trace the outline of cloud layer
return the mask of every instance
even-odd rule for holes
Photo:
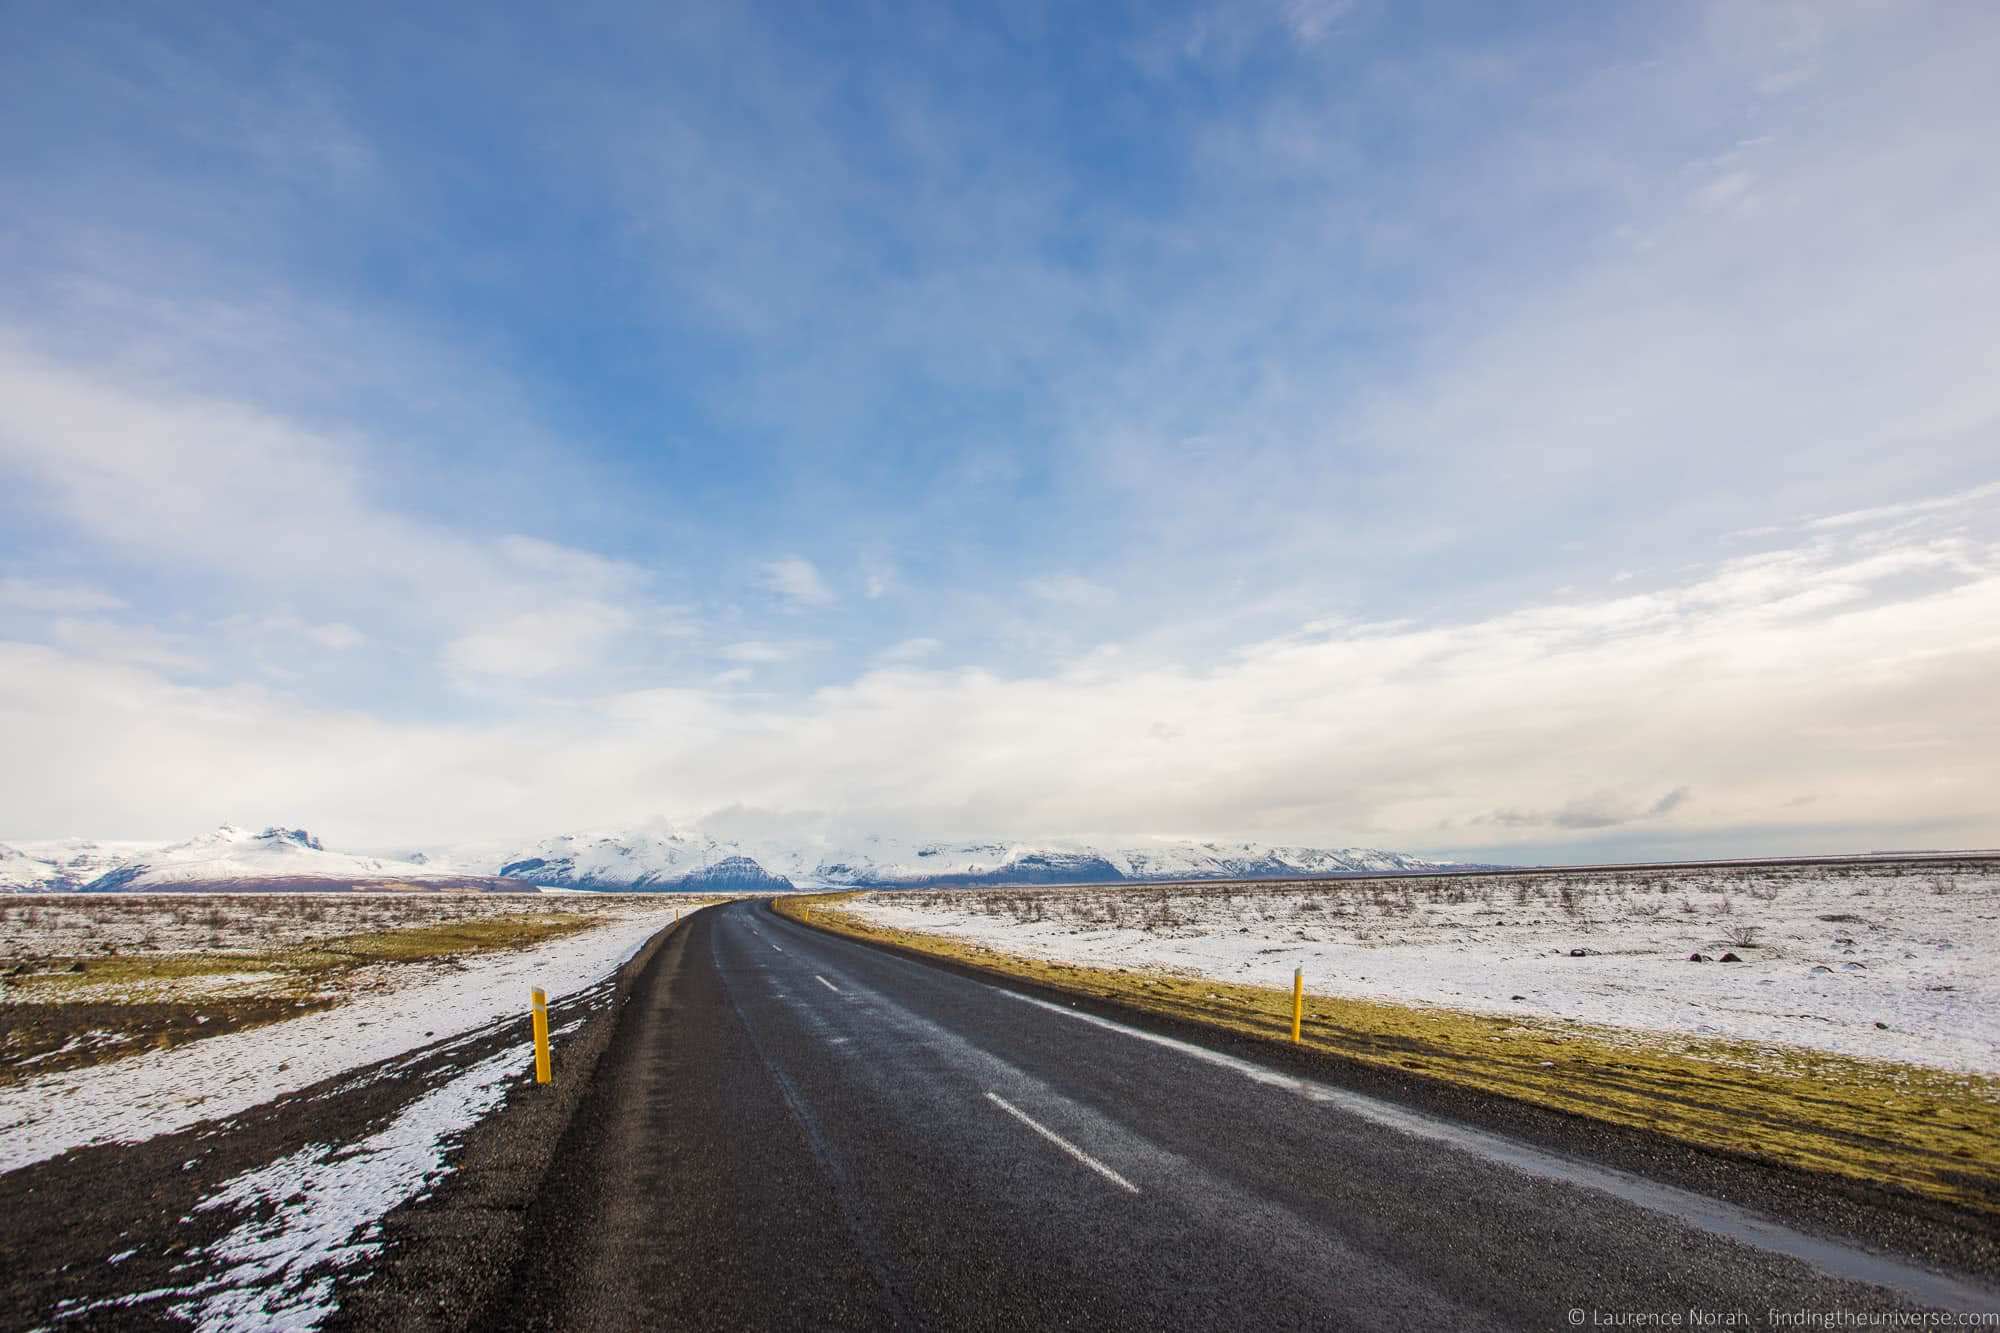
[[[2,777],[9,816],[29,828],[175,829],[219,818],[313,818],[382,840],[475,836],[731,806],[824,813],[858,825],[1311,838],[1335,827],[1352,840],[1429,849],[1535,854],[1584,834],[1628,833],[1645,846],[1719,847],[1755,828],[1789,846],[1854,846],[1875,837],[1936,844],[1994,841],[1993,756],[2000,748],[1991,684],[2000,677],[2000,544],[1963,535],[1937,538],[1892,525],[1845,528],[1698,571],[1686,581],[1628,595],[1551,602],[1472,622],[1426,626],[1325,626],[1243,648],[1226,664],[1199,670],[1103,649],[1047,676],[922,669],[920,645],[847,682],[790,702],[687,687],[613,692],[480,725],[393,723],[359,713],[304,710],[269,690],[178,686],[149,666],[13,644],[0,655],[6,733],[38,762]]]

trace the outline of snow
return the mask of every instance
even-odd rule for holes
[[[336,1277],[360,1269],[381,1250],[380,1221],[398,1206],[427,1192],[448,1170],[446,1159],[466,1130],[500,1105],[531,1057],[528,1043],[520,1043],[476,1064],[408,1104],[382,1129],[355,1143],[314,1144],[233,1177],[193,1207],[195,1213],[224,1212],[241,1218],[224,1236],[189,1253],[181,1267],[208,1269],[208,1275],[184,1286],[59,1307],[54,1318],[61,1323],[107,1309],[164,1301],[173,1315],[209,1333],[285,1328],[314,1329],[338,1308]],[[554,1030],[557,1040],[580,1024],[578,1016]],[[129,1249],[105,1260],[115,1264],[137,1252]]]
[[[36,885],[14,884],[0,873],[0,891],[28,889],[63,890],[78,888],[136,857],[155,850],[163,844],[153,842],[65,839],[48,841],[25,841],[12,844],[13,850],[47,868]]]
[[[1436,869],[1449,864],[1376,849],[1285,847],[1156,838],[1125,846],[1104,846],[1077,839],[995,839],[942,842],[880,836],[838,838],[795,827],[752,838],[721,837],[695,823],[682,828],[667,826],[561,834],[509,850],[485,844],[374,856],[328,849],[304,830],[274,826],[257,832],[231,825],[173,845],[72,841],[0,846],[0,892],[46,890],[139,890],[281,878],[369,879],[420,884],[463,877],[505,875],[534,885],[595,889],[744,888],[768,891],[787,887],[915,886],[944,882],[1082,882],[1127,879],[1229,879]]]
[[[381,880],[423,884],[463,877],[465,872],[424,859],[405,859],[330,850],[304,829],[273,826],[257,831],[226,824],[205,834],[173,844],[71,840],[0,845],[0,892],[139,890],[263,879]]]
[[[59,868],[48,861],[30,856],[12,846],[0,843],[0,891],[42,891],[59,884],[63,873]]]
[[[418,880],[437,877],[439,873],[424,864],[330,851],[305,830],[271,827],[258,832],[225,824],[209,834],[133,856],[99,878],[91,887],[141,890],[180,883],[290,877],[363,878]]]
[[[412,1101],[384,1129],[355,1144],[314,1145],[235,1177],[194,1207],[196,1212],[228,1210],[246,1215],[232,1230],[191,1257],[228,1266],[177,1303],[175,1312],[202,1329],[225,1333],[272,1328],[310,1329],[335,1310],[334,1272],[351,1269],[380,1252],[379,1221],[399,1205],[423,1193],[447,1171],[445,1158],[464,1132],[498,1106],[531,1058],[531,1046],[524,1042],[476,1064],[450,1082]],[[557,1040],[577,1025],[574,1021],[555,1030]]]
[[[705,835],[676,832],[568,833],[549,838],[506,857],[489,873],[532,879],[539,884],[558,887],[665,889],[705,888],[780,891],[793,887],[734,844],[722,842]]]
[[[697,881],[704,870],[737,857],[798,887],[911,886],[955,880],[1063,882],[1128,879],[1217,879],[1436,869],[1446,864],[1365,848],[1322,849],[1157,839],[1135,847],[1106,847],[1071,839],[941,842],[874,836],[845,841],[801,835],[742,839],[717,837],[697,828],[650,831],[620,830],[567,834],[543,840],[478,868],[486,873],[530,875],[545,883],[590,887],[661,886]],[[468,869],[474,864],[468,856],[445,853],[442,861]]]
[[[420,979],[392,990],[362,995],[340,1007],[80,1069],[43,1074],[0,1089],[0,1171],[10,1171],[89,1144],[138,1141],[241,1111],[339,1074],[526,1012],[531,987],[544,987],[552,999],[576,992],[613,972],[668,921],[658,910],[635,909],[604,925],[521,951],[467,956],[444,970],[410,968]]]
[[[0,958],[57,959],[199,953],[212,956],[245,955],[245,968],[261,967],[265,955],[316,946],[349,935],[517,916],[600,918],[638,910],[658,911],[669,905],[652,898],[598,893],[543,896],[465,892],[423,893],[344,890],[338,892],[205,894],[197,898],[181,892],[22,896],[0,901]],[[126,982],[100,995],[94,983],[71,988],[66,997],[108,1003],[183,997],[196,978],[176,978],[166,994],[148,995]],[[261,973],[279,992],[289,978],[281,973]],[[10,1002],[12,994],[0,989],[0,1003]]]
[[[1739,1039],[1968,1072],[2000,1073],[2000,866],[1773,867],[1230,887],[961,890],[867,893],[848,907],[882,926],[941,933],[1028,957],[1101,966],[1161,970],[1250,984],[1288,988],[1293,967],[1304,967],[1309,993],[1609,1026],[1656,1034]],[[1744,963],[1690,963],[1693,951],[1716,956],[1734,950]]]

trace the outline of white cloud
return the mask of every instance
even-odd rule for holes
[[[1377,843],[1421,849],[1533,847],[1603,829],[1717,839],[1719,847],[1762,847],[1783,827],[1824,850],[1905,838],[1984,846],[2000,839],[1992,755],[1999,751],[2000,543],[1907,540],[1864,525],[1802,546],[1723,563],[1643,594],[1530,605],[1466,623],[1328,626],[1251,645],[1221,666],[1199,670],[1125,654],[1096,654],[1072,670],[1025,676],[892,665],[796,701],[702,689],[615,692],[488,725],[406,724],[313,709],[255,689],[188,689],[146,671],[18,644],[0,647],[0,730],[39,760],[33,771],[0,772],[0,802],[21,837],[48,832],[169,833],[221,806],[317,820],[375,842],[607,824],[666,809],[824,810],[850,820],[1042,832],[1202,829],[1225,835]]]
[[[366,641],[366,636],[352,626],[341,622],[331,622],[323,624],[310,624],[303,627],[302,632],[305,636],[321,646],[334,651],[345,651],[353,649]]]
[[[49,612],[63,614],[83,614],[124,609],[127,605],[124,600],[96,588],[80,584],[11,576],[0,579],[0,607],[35,612]]]
[[[661,637],[691,633],[686,613],[651,596],[648,570],[532,536],[474,534],[399,513],[370,494],[371,450],[363,441],[314,429],[240,402],[155,388],[133,389],[120,377],[55,361],[0,336],[0,462],[26,478],[39,502],[105,550],[278,600],[341,608],[346,616],[309,622],[290,614],[280,620],[323,647],[340,650],[379,635],[430,653],[457,679],[523,679],[643,659]],[[23,583],[24,595],[50,600],[48,585]],[[351,622],[364,612],[384,622],[365,629]]]
[[[526,679],[574,670],[596,661],[605,643],[631,627],[632,615],[622,608],[599,603],[582,603],[510,616],[453,640],[445,647],[444,660],[451,669],[474,676]]]
[[[817,650],[821,645],[807,641],[775,641],[751,640],[725,645],[720,654],[728,660],[749,664],[772,664],[793,660],[807,653]]]
[[[877,600],[887,595],[895,589],[899,580],[899,573],[894,564],[886,560],[872,559],[863,563],[863,592],[869,600]]]
[[[53,626],[55,640],[72,651],[118,664],[151,667],[174,673],[190,673],[202,670],[208,665],[186,636],[168,633],[151,627],[128,626],[101,620],[81,620],[64,618]]]
[[[935,654],[943,645],[939,639],[928,637],[913,637],[901,641],[881,651],[878,655],[879,662],[906,663],[920,661]]]
[[[1084,607],[1103,604],[1111,598],[1106,588],[1084,577],[1072,574],[1058,574],[1034,578],[1024,584],[1025,590],[1032,596],[1041,600],[1065,606]]]
[[[833,604],[838,598],[811,562],[800,557],[790,557],[764,564],[758,580],[762,586],[783,598],[795,608],[822,607]]]
[[[1915,501],[1866,508],[1817,518],[1806,525],[1810,529],[1845,528],[1895,518],[1900,518],[1974,506],[1980,502],[2000,496],[2000,481],[1950,495],[1927,498]]]
[[[1282,8],[1282,20],[1285,27],[1297,41],[1307,45],[1315,45],[1324,40],[1336,26],[1354,8],[1354,0],[1284,0]]]
[[[224,622],[224,628],[247,630],[280,642],[301,640],[334,652],[348,652],[367,641],[367,636],[354,626],[343,622],[314,622],[288,612],[254,619],[242,616],[232,617]]]

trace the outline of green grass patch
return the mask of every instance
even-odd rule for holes
[[[231,952],[210,951],[53,958],[39,961],[29,975],[8,978],[9,989],[38,1002],[58,1001],[65,992],[109,987],[144,986],[232,974],[270,973],[313,982],[329,973],[371,963],[420,962],[495,951],[526,948],[587,929],[600,923],[590,916],[521,914],[427,924],[334,937],[291,950]],[[80,962],[83,971],[69,970]]]
[[[1856,1179],[1992,1214],[2000,1214],[2000,1080],[1777,1046],[1469,1013],[1453,1009],[1307,996],[1303,1045],[1338,1057],[1395,1069],[1625,1127],[1652,1131],[1707,1150]],[[807,924],[962,962],[1070,992],[1277,1042],[1289,1042],[1290,991],[1166,974],[1026,959],[946,936],[878,927],[838,909],[850,893],[777,898],[775,910]]]
[[[600,920],[579,914],[497,916],[415,926],[339,937],[313,945],[313,953],[366,961],[418,961],[466,954],[526,948],[600,925]]]
[[[291,1017],[341,1002],[349,976],[364,968],[453,959],[474,954],[526,948],[602,924],[595,915],[536,913],[488,917],[350,934],[284,950],[153,953],[39,959],[32,974],[6,977],[5,1029],[0,1032],[0,1086],[39,1073],[99,1063],[142,1049],[154,1049]],[[203,987],[208,978],[243,976],[243,985]]]
[[[119,955],[49,959],[34,964],[38,971],[8,979],[8,988],[41,1002],[60,1001],[61,994],[82,988],[145,985],[232,974],[293,971],[297,966],[296,960],[276,954],[177,953],[173,954]],[[69,970],[80,962],[83,971]]]

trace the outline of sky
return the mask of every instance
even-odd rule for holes
[[[1383,0],[1071,5],[586,3],[432,15],[401,5],[202,7],[0,1],[0,800],[0,838],[181,838],[222,821],[310,825],[332,847],[436,845],[655,821],[790,822],[919,836],[1240,838],[1524,861],[2000,845],[2000,82],[2000,11],[1980,3],[1390,4]]]

